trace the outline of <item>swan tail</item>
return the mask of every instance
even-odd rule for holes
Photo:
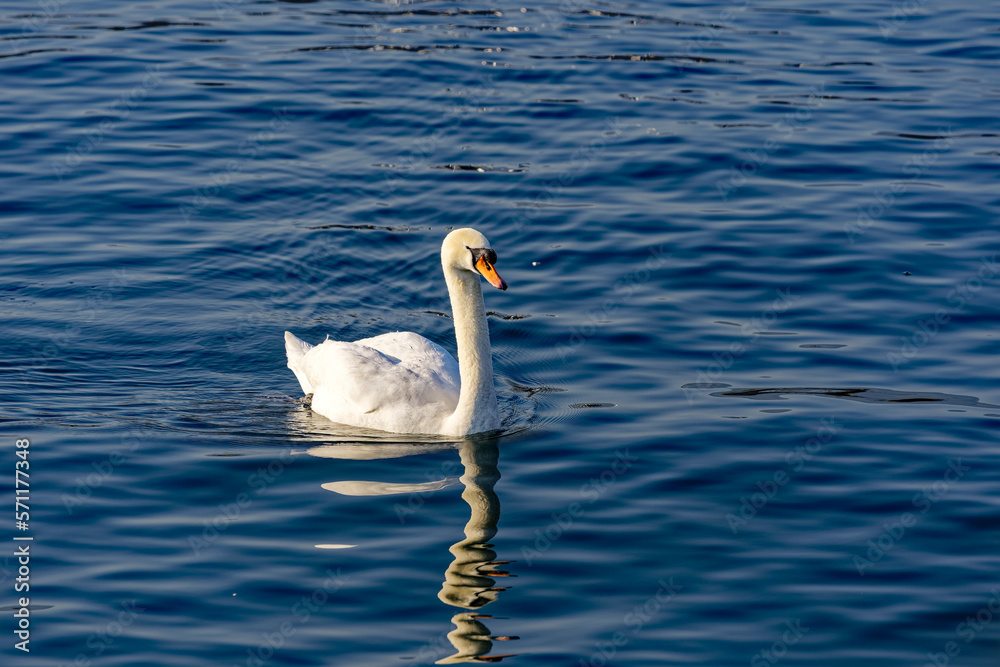
[[[313,393],[313,389],[305,371],[304,360],[306,353],[313,348],[313,346],[299,339],[291,333],[286,331],[285,334],[285,345],[287,357],[287,366],[294,373],[300,384],[304,394],[308,395]]]

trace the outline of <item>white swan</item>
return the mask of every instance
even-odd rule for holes
[[[285,331],[288,366],[295,374],[305,394],[312,394],[311,409],[335,422],[399,433],[418,433],[460,436],[499,429],[500,422],[494,385],[489,333],[479,274],[501,291],[508,286],[495,270],[496,255],[485,236],[472,228],[452,230],[443,241],[440,257],[451,302],[459,360],[438,345],[412,332],[388,333],[354,342],[326,341],[314,347]]]

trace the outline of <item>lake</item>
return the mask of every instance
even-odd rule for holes
[[[39,667],[103,665],[421,665],[500,661],[513,667],[701,665],[995,665],[1000,654],[1000,346],[998,228],[1000,16],[983,3],[728,3],[367,1],[173,0],[145,3],[45,0],[0,11],[2,314],[2,464],[8,546],[0,559],[5,664]],[[458,227],[475,227],[490,239],[509,289],[485,291],[503,429],[489,437],[400,436],[337,425],[309,411],[284,355],[284,330],[312,343],[412,330],[455,352],[454,332],[439,257],[442,238]]]

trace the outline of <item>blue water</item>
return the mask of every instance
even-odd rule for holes
[[[995,665],[1000,655],[1000,391],[998,387],[1000,18],[987,3],[691,3],[543,1],[537,3],[184,1],[137,3],[53,0],[5,7],[0,14],[0,215],[3,336],[0,483],[7,508],[0,573],[4,665],[413,665],[498,659],[512,665]],[[437,250],[448,229],[475,226],[492,241],[509,291],[486,291],[504,430],[501,437],[460,442],[354,431],[308,413],[283,355],[283,330],[314,342],[410,329],[455,349]],[[30,655],[15,648],[18,560],[10,554],[30,543]],[[30,521],[26,531],[12,517],[18,439],[29,439]]]

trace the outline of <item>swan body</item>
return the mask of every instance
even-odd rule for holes
[[[486,237],[474,229],[453,230],[442,243],[441,259],[452,307],[458,353],[457,361],[446,349],[413,332],[389,333],[352,342],[328,340],[314,347],[285,331],[288,367],[293,371],[305,394],[312,394],[312,410],[339,423],[399,433],[420,433],[459,436],[499,429],[500,422],[494,385],[489,333],[479,275],[503,291],[508,286],[492,267],[497,258]]]

